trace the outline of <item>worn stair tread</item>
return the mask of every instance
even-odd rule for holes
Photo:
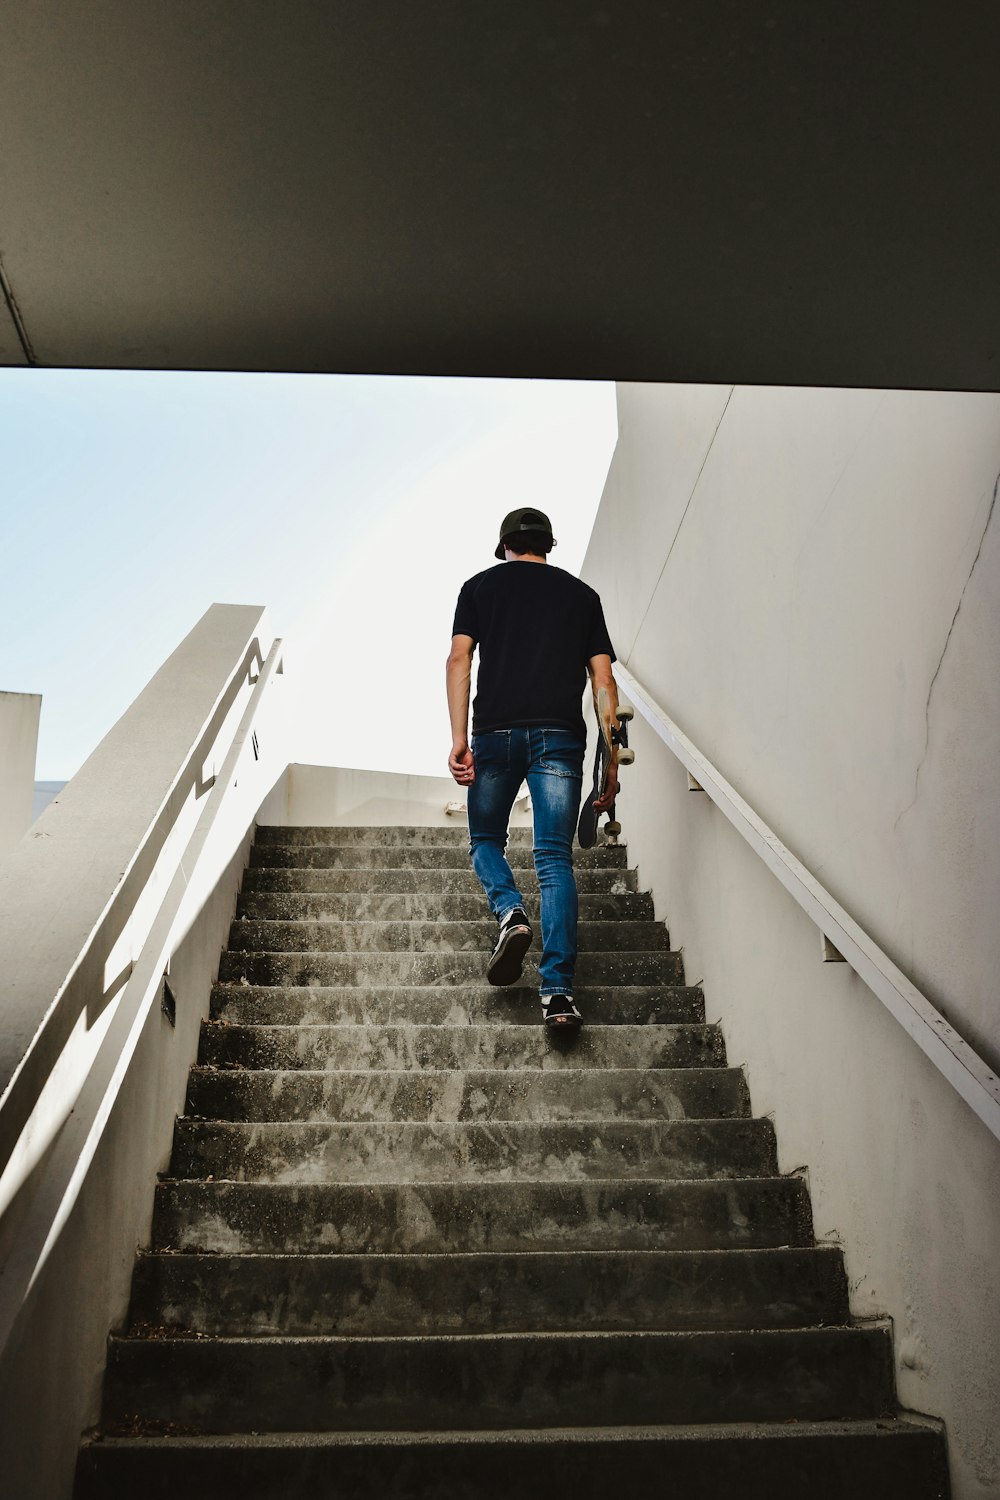
[[[192,1068],[188,1088],[188,1114],[194,1118],[252,1121],[374,1120],[378,1119],[477,1120],[535,1119],[541,1121],[641,1118],[717,1118],[749,1116],[751,1106],[742,1068],[691,1066],[686,1068],[624,1069],[509,1069],[334,1070],[263,1070]]]
[[[821,1422],[723,1423],[392,1432],[190,1434],[108,1437],[83,1448],[80,1461],[81,1500],[115,1500],[138,1484],[155,1500],[172,1496],[185,1477],[206,1474],[216,1500],[250,1496],[257,1500],[285,1500],[290,1493],[312,1493],[331,1483],[354,1500],[391,1494],[410,1500],[505,1500],[513,1493],[544,1493],[559,1497],[594,1497],[622,1487],[663,1488],[692,1500],[716,1500],[734,1490],[748,1500],[940,1500],[949,1494],[940,1425],[904,1416]]]
[[[840,1328],[703,1331],[551,1332],[373,1336],[163,1338],[110,1337],[104,1400],[105,1421],[134,1417],[171,1420],[206,1431],[248,1427],[410,1427],[506,1425],[547,1426],[569,1408],[579,1425],[627,1420],[744,1420],[879,1416],[894,1402],[891,1339],[886,1325]]]
[[[512,1494],[546,1493],[558,1500],[582,1500],[628,1489],[682,1495],[688,1500],[712,1500],[736,1492],[745,1500],[944,1500],[949,1490],[940,1424],[902,1416],[819,1422],[720,1423],[391,1432],[385,1431],[143,1435],[103,1438],[82,1448],[78,1474],[78,1500],[131,1500],[137,1486],[152,1500],[172,1500],[178,1488],[202,1481],[215,1500],[285,1500],[292,1494],[340,1494],[356,1500],[505,1500]]]
[[[168,1175],[174,1179],[211,1177],[219,1181],[268,1181],[277,1183],[397,1181],[403,1173],[412,1183],[466,1180],[486,1184],[499,1180],[587,1180],[609,1176],[675,1179],[772,1177],[778,1174],[773,1126],[768,1119],[724,1120],[426,1122],[422,1121],[332,1122],[227,1122],[179,1120]]]
[[[358,843],[385,844],[394,847],[430,844],[455,844],[467,852],[469,841],[468,827],[464,824],[426,825],[405,824],[271,825],[257,825],[254,841],[259,844],[303,844]],[[509,828],[508,838],[511,846],[532,846],[534,830],[529,825]]]
[[[292,1335],[230,1334],[194,1337],[165,1328],[111,1333],[108,1344],[117,1355],[141,1357],[158,1353],[165,1345],[177,1355],[192,1350],[208,1351],[216,1358],[227,1349],[253,1353],[277,1349],[313,1353],[337,1352],[347,1357],[370,1348],[377,1351],[415,1350],[479,1353],[485,1348],[533,1351],[545,1347],[584,1351],[596,1349],[605,1356],[614,1349],[683,1350],[706,1348],[730,1353],[751,1348],[796,1349],[807,1345],[827,1351],[849,1347],[874,1349],[883,1371],[890,1367],[885,1354],[890,1346],[890,1323],[874,1320],[870,1322],[787,1328],[576,1330],[514,1330],[502,1332],[425,1332],[406,1334],[328,1334]]]
[[[497,925],[487,912],[477,920],[384,920],[260,919],[243,917],[230,924],[229,950],[243,952],[353,952],[379,954],[384,952],[423,953],[441,951],[489,955],[496,940]],[[664,926],[651,920],[633,921],[620,919],[616,921],[580,921],[578,929],[578,952],[583,953],[609,951],[639,952],[669,950],[669,934]]]
[[[329,953],[291,950],[270,952],[225,951],[221,957],[218,977],[221,982],[245,979],[254,984],[357,984],[365,979],[382,983],[453,985],[484,980],[487,955],[484,951],[399,952],[392,950],[372,950],[350,953]],[[579,954],[576,973],[581,985],[612,982],[630,984],[684,983],[683,957],[678,951],[650,950],[583,951]],[[522,985],[538,987],[537,949],[530,951],[524,965]]]
[[[467,860],[464,868],[434,869],[355,866],[350,868],[296,867],[252,867],[245,871],[241,888],[245,892],[360,892],[371,894],[433,893],[441,897],[451,894],[474,894],[482,901],[482,887]],[[637,870],[624,867],[588,867],[576,868],[575,875],[579,894],[601,893],[622,894],[638,891]],[[537,897],[539,889],[537,876],[532,868],[521,868],[518,875],[518,883],[523,895]]]
[[[727,1067],[721,1027],[707,1024],[701,986],[684,984],[684,965],[622,845],[574,855],[581,902],[576,994],[587,1023],[574,1045],[544,1032],[537,1000],[538,894],[530,827],[513,831],[508,852],[537,935],[518,985],[492,990],[483,969],[496,932],[469,861],[466,826],[259,827],[188,1086],[189,1115],[178,1120],[169,1172],[155,1186],[152,1247],[137,1258],[127,1332],[110,1340],[103,1439],[81,1450],[77,1497],[210,1493],[218,1500],[339,1493],[361,1500],[505,1500],[514,1488],[573,1500],[623,1485],[668,1486],[694,1500],[739,1491],[744,1500],[938,1500],[948,1490],[941,1429],[896,1413],[889,1326],[851,1323],[843,1253],[814,1243],[809,1193],[800,1177],[780,1177],[772,1123],[752,1117],[744,1070]]]
[[[270,892],[257,890],[241,893],[237,905],[237,920],[247,918],[252,920],[411,921],[446,923],[457,921],[485,921],[488,931],[492,920],[483,893],[473,891],[443,895],[440,891],[416,892]],[[579,898],[580,923],[654,920],[653,898],[647,893],[609,893],[582,894]],[[536,900],[528,914],[537,920],[538,914]]]
[[[527,1066],[548,1070],[585,1070],[591,1068],[649,1068],[714,1065],[725,1060],[720,1027],[696,1023],[586,1025],[569,1046],[540,1026],[472,1025],[458,1026],[300,1025],[294,1026],[244,1025],[210,1022],[202,1026],[199,1053],[200,1064],[281,1070],[322,1067],[327,1064],[347,1069],[462,1069],[472,1066],[517,1069]]]
[[[494,1449],[512,1445],[537,1448],[552,1442],[573,1441],[595,1446],[611,1437],[616,1442],[637,1442],[649,1439],[696,1444],[719,1438],[746,1437],[756,1441],[766,1438],[792,1442],[837,1433],[894,1437],[939,1436],[943,1428],[938,1420],[905,1410],[872,1418],[785,1422],[718,1422],[529,1427],[475,1429],[308,1431],[291,1430],[209,1434],[194,1433],[122,1435],[92,1438],[92,1446],[124,1448],[147,1447],[160,1449],[187,1444],[202,1449],[228,1446],[266,1449],[272,1446],[285,1450],[312,1445],[337,1448],[365,1446],[373,1442],[390,1448],[485,1445]]]
[[[210,1183],[193,1179],[162,1182],[156,1186],[152,1241],[155,1249],[227,1253],[287,1251],[337,1253],[535,1250],[693,1249],[782,1246],[801,1247],[813,1244],[811,1208],[805,1185],[796,1177],[709,1180],[617,1179],[580,1182],[538,1181],[347,1184]]]
[[[383,846],[346,842],[329,844],[254,844],[250,854],[250,868],[399,869],[469,869],[468,845]],[[598,845],[588,850],[574,849],[573,866],[601,869],[623,869],[627,867],[627,850],[625,846]],[[530,846],[517,844],[508,849],[507,857],[511,870],[533,869],[533,855]]]
[[[795,1249],[679,1251],[578,1251],[570,1258],[557,1251],[412,1255],[261,1255],[219,1256],[142,1252],[137,1262],[130,1312],[130,1331],[179,1329],[207,1334],[469,1332],[581,1329],[799,1327],[850,1323],[843,1255],[835,1246]]]
[[[336,986],[256,985],[240,982],[215,984],[212,991],[211,1011],[212,1019],[233,1019],[245,1024],[358,1024],[482,1024],[527,1025],[540,1030],[541,1018],[537,989],[522,985],[494,989],[481,983],[462,986]],[[689,1022],[705,1023],[704,993],[699,985],[633,986],[611,984],[598,987],[575,985],[576,1000],[589,1024]]]

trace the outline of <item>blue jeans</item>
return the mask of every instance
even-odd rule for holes
[[[505,855],[510,812],[523,781],[527,781],[533,807],[534,861],[540,887],[542,954],[539,965],[541,995],[572,993],[577,947],[577,892],[572,863],[572,849],[580,805],[585,744],[575,733],[559,728],[518,728],[474,734],[471,741],[476,777],[467,794],[471,861],[497,919],[524,903]]]

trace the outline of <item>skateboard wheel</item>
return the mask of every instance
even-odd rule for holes
[[[631,722],[634,716],[634,709],[628,704],[619,705],[616,716],[620,722]]]
[[[630,765],[634,763],[635,753],[633,749],[629,748],[625,748],[620,751],[618,757],[618,761],[619,765]]]
[[[612,838],[617,838],[621,832],[621,826],[619,822],[615,821],[610,821],[605,824],[605,835]]]

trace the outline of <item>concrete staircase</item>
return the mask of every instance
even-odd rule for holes
[[[947,1495],[943,1436],[934,1424],[896,1411],[890,1328],[851,1323],[841,1251],[813,1244],[809,1198],[800,1178],[779,1176],[772,1123],[753,1118],[743,1071],[727,1066],[720,1028],[704,1023],[704,1004],[618,847],[577,855],[582,920],[577,995],[588,1024],[575,1046],[544,1034],[531,970],[520,987],[493,991],[481,978],[495,929],[469,865],[464,829],[260,828],[166,1178],[157,1185],[152,1248],[138,1256],[128,1330],[110,1340],[101,1431],[81,1451],[77,1496],[404,1497],[596,1496],[640,1484],[681,1496],[829,1500],[923,1500]],[[530,833],[514,833],[511,863],[530,868]],[[537,914],[537,882],[526,869],[523,888]]]

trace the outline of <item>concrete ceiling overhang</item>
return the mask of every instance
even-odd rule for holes
[[[0,361],[40,365],[383,372],[996,389],[1000,383],[1000,131],[997,116],[1000,5],[840,0],[688,0],[684,3],[548,0],[0,0]]]

